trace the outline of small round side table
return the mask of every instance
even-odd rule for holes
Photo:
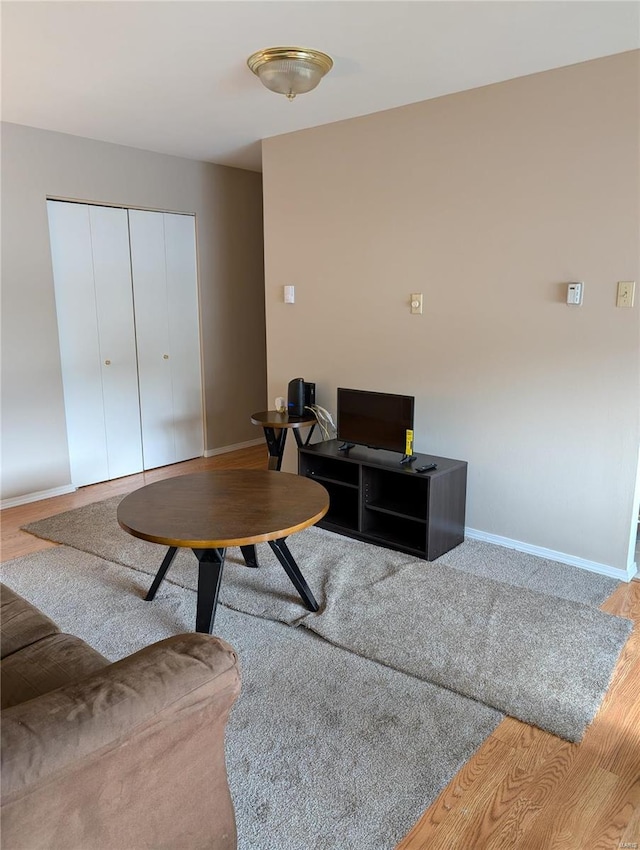
[[[287,431],[292,428],[298,447],[306,446],[309,442],[317,422],[315,416],[308,414],[298,417],[290,417],[288,413],[280,413],[274,410],[253,413],[250,420],[253,424],[262,426],[269,452],[268,465],[268,470],[280,471],[286,442]],[[299,428],[308,427],[311,428],[303,441],[300,435]]]

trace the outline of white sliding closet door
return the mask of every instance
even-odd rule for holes
[[[47,201],[48,211],[72,483],[78,486],[134,473],[142,470],[142,451],[137,380],[137,366],[132,298],[127,210],[53,201]]]
[[[135,210],[129,210],[131,252],[137,343],[144,468],[148,469],[203,455],[203,424],[198,301],[195,244],[195,224],[192,216]]]
[[[196,258],[195,221],[192,216],[164,214],[169,324],[169,336],[171,348],[172,393],[174,409],[174,426],[176,461],[202,455],[204,451],[201,358]]]
[[[90,212],[94,265],[94,275],[98,321],[106,437],[110,480],[143,470],[143,453],[139,404],[137,356],[131,282],[130,252],[128,242],[128,225],[126,210],[92,206]]]

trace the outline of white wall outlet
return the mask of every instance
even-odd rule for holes
[[[572,282],[567,285],[567,305],[578,306],[582,304],[584,284],[581,282]]]
[[[618,281],[616,307],[633,307],[634,303],[635,287],[635,281]]]
[[[284,285],[284,303],[288,303],[292,304],[295,303],[295,287],[292,285]]]
[[[411,314],[422,314],[423,310],[423,293],[411,293],[410,298],[410,302]]]

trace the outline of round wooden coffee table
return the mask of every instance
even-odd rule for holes
[[[250,566],[258,566],[253,554],[255,544],[265,541],[269,544],[309,610],[318,611],[318,604],[285,542],[287,536],[315,524],[326,514],[330,499],[325,488],[317,482],[293,474],[272,471],[231,469],[202,472],[167,479],[147,485],[125,497],[119,504],[117,514],[119,525],[133,536],[170,547],[146,596],[146,600],[152,600],[180,547],[193,549],[199,563],[196,621],[196,632],[211,633],[213,625],[227,546],[239,546]]]

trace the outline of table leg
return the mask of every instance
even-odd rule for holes
[[[211,634],[214,622],[225,557],[226,549],[192,549],[198,559],[199,565],[196,616],[196,632]]]
[[[316,422],[312,422],[309,429],[304,442],[299,432],[299,429],[293,429],[294,434],[297,444],[299,448],[305,447],[309,444],[310,440],[315,428]]]
[[[177,552],[177,547],[170,547],[167,552],[147,594],[145,597],[145,601],[149,601],[153,600],[159,587],[174,559]]]
[[[268,465],[268,470],[280,471],[286,442],[287,430],[286,428],[277,429],[269,426],[264,426],[264,432],[269,454]]]
[[[303,600],[308,609],[312,611],[317,611],[319,606],[305,580],[301,572],[283,538],[277,540],[267,541]]]
[[[247,567],[255,568],[259,567],[255,545],[249,545],[245,546],[240,546],[241,552],[245,561]]]

